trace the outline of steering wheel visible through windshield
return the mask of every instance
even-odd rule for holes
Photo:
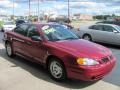
[[[45,36],[47,39],[47,40],[52,41],[66,40],[80,39],[78,37],[65,27],[60,25],[46,25],[42,27],[42,31],[44,32]]]

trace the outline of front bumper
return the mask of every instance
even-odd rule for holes
[[[114,67],[116,62],[114,57],[113,59],[106,63],[95,66],[84,66],[72,67],[68,67],[67,70],[67,74],[69,78],[78,79],[78,80],[91,81],[100,80],[101,79],[111,71],[112,71],[113,67]]]

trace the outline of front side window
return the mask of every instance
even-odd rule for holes
[[[28,37],[36,36],[40,36],[38,30],[37,32],[37,27],[35,26],[30,26],[28,30]]]
[[[23,24],[18,26],[14,29],[14,33],[15,32],[22,35],[27,36],[28,26],[29,25]]]
[[[108,25],[104,26],[104,31],[111,32],[113,32],[115,29],[111,26],[106,26]]]
[[[44,32],[45,36],[49,41],[53,41],[64,40],[74,39],[78,39],[78,37],[70,31],[70,30],[63,26],[59,25],[46,25],[42,27],[42,31]]]

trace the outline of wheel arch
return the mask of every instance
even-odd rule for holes
[[[84,33],[82,37],[82,39],[85,35],[89,35],[91,38],[91,35],[87,33]]]
[[[7,43],[11,43],[10,44],[12,43],[8,40],[5,40],[5,46]]]
[[[93,37],[88,33],[84,33],[86,34],[83,34],[82,38],[83,40],[86,35],[90,37],[90,41],[93,41]]]
[[[48,65],[50,61],[50,59],[54,58],[58,59],[63,65],[65,69],[65,64],[62,59],[54,55],[49,55],[46,60],[46,65],[45,65],[47,69],[48,67]]]

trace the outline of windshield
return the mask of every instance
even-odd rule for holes
[[[43,26],[42,29],[42,30],[45,34],[46,38],[50,41],[56,41],[63,40],[67,40],[80,39],[68,29],[66,27],[59,25],[45,25],[47,26]]]
[[[12,22],[5,22],[4,25],[14,25],[14,23]]]
[[[120,26],[118,26],[116,25],[117,30],[119,30],[120,32]]]

